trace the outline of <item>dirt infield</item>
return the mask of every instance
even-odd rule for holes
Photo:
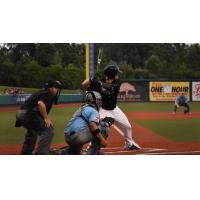
[[[136,123],[132,123],[134,140],[143,148],[141,150],[135,151],[126,151],[123,149],[124,141],[122,136],[113,128],[111,128],[111,132],[108,141],[109,144],[107,148],[103,149],[106,155],[133,155],[137,154],[154,155],[185,155],[189,154],[196,155],[194,154],[200,155],[200,142],[175,142],[171,140],[167,139],[148,129]],[[128,112],[126,114],[130,121],[130,122],[134,122],[134,120],[143,119],[168,119],[166,120],[193,118],[200,118],[200,112],[193,112],[192,115],[184,115],[181,113],[175,114],[177,115],[172,115],[172,113],[166,112]],[[0,145],[0,155],[16,155],[20,154],[21,144],[15,145],[10,145],[6,144],[4,145]],[[62,144],[55,144],[51,147],[60,147],[65,145],[64,143]],[[6,111],[12,111],[16,110],[16,108],[11,108]],[[7,108],[1,109],[0,107],[0,111],[5,112]],[[72,105],[76,106],[79,104],[73,104]],[[64,106],[63,104],[59,107]]]
[[[173,154],[177,155],[182,154],[200,154],[200,142],[175,142],[166,138],[165,138],[150,130],[144,127],[143,127],[136,123],[133,124],[133,129],[134,139],[141,145],[142,149],[142,150],[134,152],[124,152],[119,150],[118,154],[148,154],[152,155],[156,154],[160,155],[165,154]],[[191,114],[193,115],[184,115],[181,113],[177,113],[176,115],[172,115],[172,113],[166,112],[149,112],[145,113],[141,112],[134,112],[130,113],[126,113],[126,114],[130,121],[133,121],[137,119],[164,119],[171,120],[175,119],[200,118],[200,112],[195,112]],[[111,135],[110,139],[115,138],[117,133],[112,132]],[[113,154],[112,152],[108,152],[109,154]],[[112,134],[116,134],[113,137]],[[122,139],[122,143],[121,146],[123,144],[123,140]]]

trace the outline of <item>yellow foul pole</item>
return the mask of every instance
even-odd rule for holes
[[[86,43],[85,45],[86,55],[85,53],[86,59],[86,79],[89,79],[89,43]]]

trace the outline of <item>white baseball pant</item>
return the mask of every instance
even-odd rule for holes
[[[117,106],[114,110],[106,110],[102,108],[100,108],[99,114],[100,112],[100,117],[101,119],[105,117],[110,117],[114,118],[115,121],[113,126],[125,139],[125,147],[131,146],[133,144],[138,147],[140,146],[136,143],[135,142],[132,137],[132,129],[131,125],[128,120],[126,116],[121,109]]]

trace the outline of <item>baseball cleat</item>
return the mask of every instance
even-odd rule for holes
[[[132,145],[126,148],[128,150],[138,150],[142,149],[134,145]]]
[[[128,150],[140,150],[141,148],[138,144],[134,143],[128,146],[125,146],[125,149]]]

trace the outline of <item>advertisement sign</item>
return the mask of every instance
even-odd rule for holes
[[[118,101],[132,101],[137,102],[144,101],[148,101],[148,83],[142,82],[123,82],[121,85],[118,97]]]
[[[200,82],[192,82],[192,101],[200,101]]]
[[[149,95],[150,101],[175,101],[176,97],[180,95],[183,93],[188,97],[188,100],[190,100],[190,83],[188,82],[150,82],[149,87]]]
[[[16,96],[15,95],[16,100],[16,104],[22,104],[29,98],[31,94],[21,94]]]

